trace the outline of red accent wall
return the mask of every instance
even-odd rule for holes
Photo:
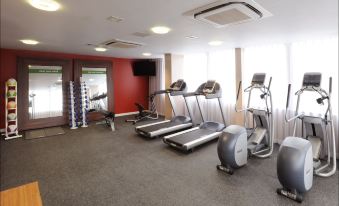
[[[112,79],[114,82],[114,112],[118,114],[136,111],[134,102],[138,102],[147,107],[149,103],[147,99],[149,86],[148,81],[148,77],[139,77],[133,76],[131,64],[132,59],[127,59],[110,57],[106,57],[83,55],[49,52],[45,52],[24,50],[0,49],[0,128],[5,128],[5,107],[4,103],[5,99],[5,83],[9,78],[13,78],[17,79],[17,64],[16,60],[17,56],[26,57],[40,57],[59,58],[68,59],[99,60],[112,61],[113,65]]]

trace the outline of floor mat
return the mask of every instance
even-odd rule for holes
[[[38,138],[54,136],[59,135],[65,134],[64,130],[60,127],[51,127],[53,128],[49,128],[34,130],[26,131],[25,134],[25,139],[34,139]]]

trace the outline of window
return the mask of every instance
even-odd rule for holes
[[[325,40],[321,41],[307,42],[296,43],[292,44],[291,49],[291,83],[297,84],[294,90],[298,90],[302,82],[303,74],[306,72],[322,72],[322,80],[321,87],[327,91],[329,90],[329,77],[332,77],[332,107],[333,111],[337,116],[338,112],[338,38],[332,38]],[[310,94],[310,92],[304,95],[301,102],[302,107],[300,109],[305,112],[320,113],[324,113],[325,106],[321,107],[317,104],[315,99],[319,98],[313,94],[315,93]]]
[[[290,109],[292,113],[295,110],[296,98],[294,94],[301,86],[304,73],[309,72],[322,72],[322,88],[329,91],[329,77],[333,77],[332,94],[332,106],[334,118],[334,123],[336,134],[338,134],[338,38],[331,38],[326,40],[307,42],[300,42],[289,44],[273,45],[271,46],[244,48],[242,77],[244,86],[250,83],[253,73],[260,72],[264,72],[273,77],[271,89],[272,93],[275,119],[275,136],[280,141],[287,135],[291,135],[290,128],[284,119],[286,102],[287,88],[288,83],[292,84]],[[305,92],[300,103],[300,112],[305,112],[306,114],[319,115],[323,114],[327,106],[320,107],[316,102],[317,95],[309,92]],[[253,104],[260,104],[260,100],[256,99]]]
[[[270,46],[257,47],[249,48],[245,48],[243,53],[242,88],[249,86],[251,82],[253,74],[256,73],[266,73],[266,80],[265,84],[268,85],[269,78],[272,77],[271,89],[273,101],[274,108],[282,109],[285,108],[286,103],[286,95],[283,95],[287,92],[288,78],[287,51],[285,45],[274,45]],[[263,100],[260,99],[258,93],[252,93],[251,106],[259,108],[263,108]],[[247,103],[248,94],[244,95],[243,104]]]
[[[229,50],[207,53],[189,54],[184,56],[184,66],[183,77],[188,85],[189,91],[195,91],[200,85],[208,80],[216,80],[220,85],[222,89],[222,99],[221,99],[223,110],[225,117],[231,117],[234,110],[235,98],[235,53],[233,49]],[[212,100],[206,101],[203,97],[199,98],[202,108],[202,110],[205,120],[216,121],[222,123],[222,119],[219,106],[217,100]],[[194,99],[190,98],[189,104],[194,114],[194,119],[201,119],[197,116],[200,116]],[[226,118],[226,121],[229,122],[231,120]]]

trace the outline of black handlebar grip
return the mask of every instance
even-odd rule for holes
[[[291,84],[289,84],[288,87],[287,102],[286,103],[286,110],[289,106],[290,92],[291,88]]]
[[[269,91],[270,89],[272,79],[272,77],[270,77],[268,88]]]
[[[332,91],[332,77],[330,77],[329,80],[329,92],[331,95]]]
[[[242,81],[240,81],[238,87],[237,95],[236,100],[238,100],[240,92]]]

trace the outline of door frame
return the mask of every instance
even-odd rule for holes
[[[107,95],[108,111],[110,112],[114,112],[114,97],[113,76],[113,70],[112,72],[113,65],[112,61],[100,60],[92,60],[74,59],[74,80],[78,85],[80,82],[80,78],[82,75],[82,69],[83,67],[96,68],[106,68],[106,75],[107,91]],[[92,112],[87,114],[87,117],[89,121],[95,121],[100,120],[103,118],[103,114],[102,114],[98,112]]]
[[[43,128],[63,125],[68,124],[68,82],[72,80],[72,60],[70,59],[40,58],[30,57],[17,57],[18,90],[18,128],[21,130],[25,130]],[[29,97],[28,99],[29,91],[29,78],[28,65],[53,66],[62,66],[62,79],[63,101],[63,115],[59,117],[53,117],[37,119],[29,119]]]

